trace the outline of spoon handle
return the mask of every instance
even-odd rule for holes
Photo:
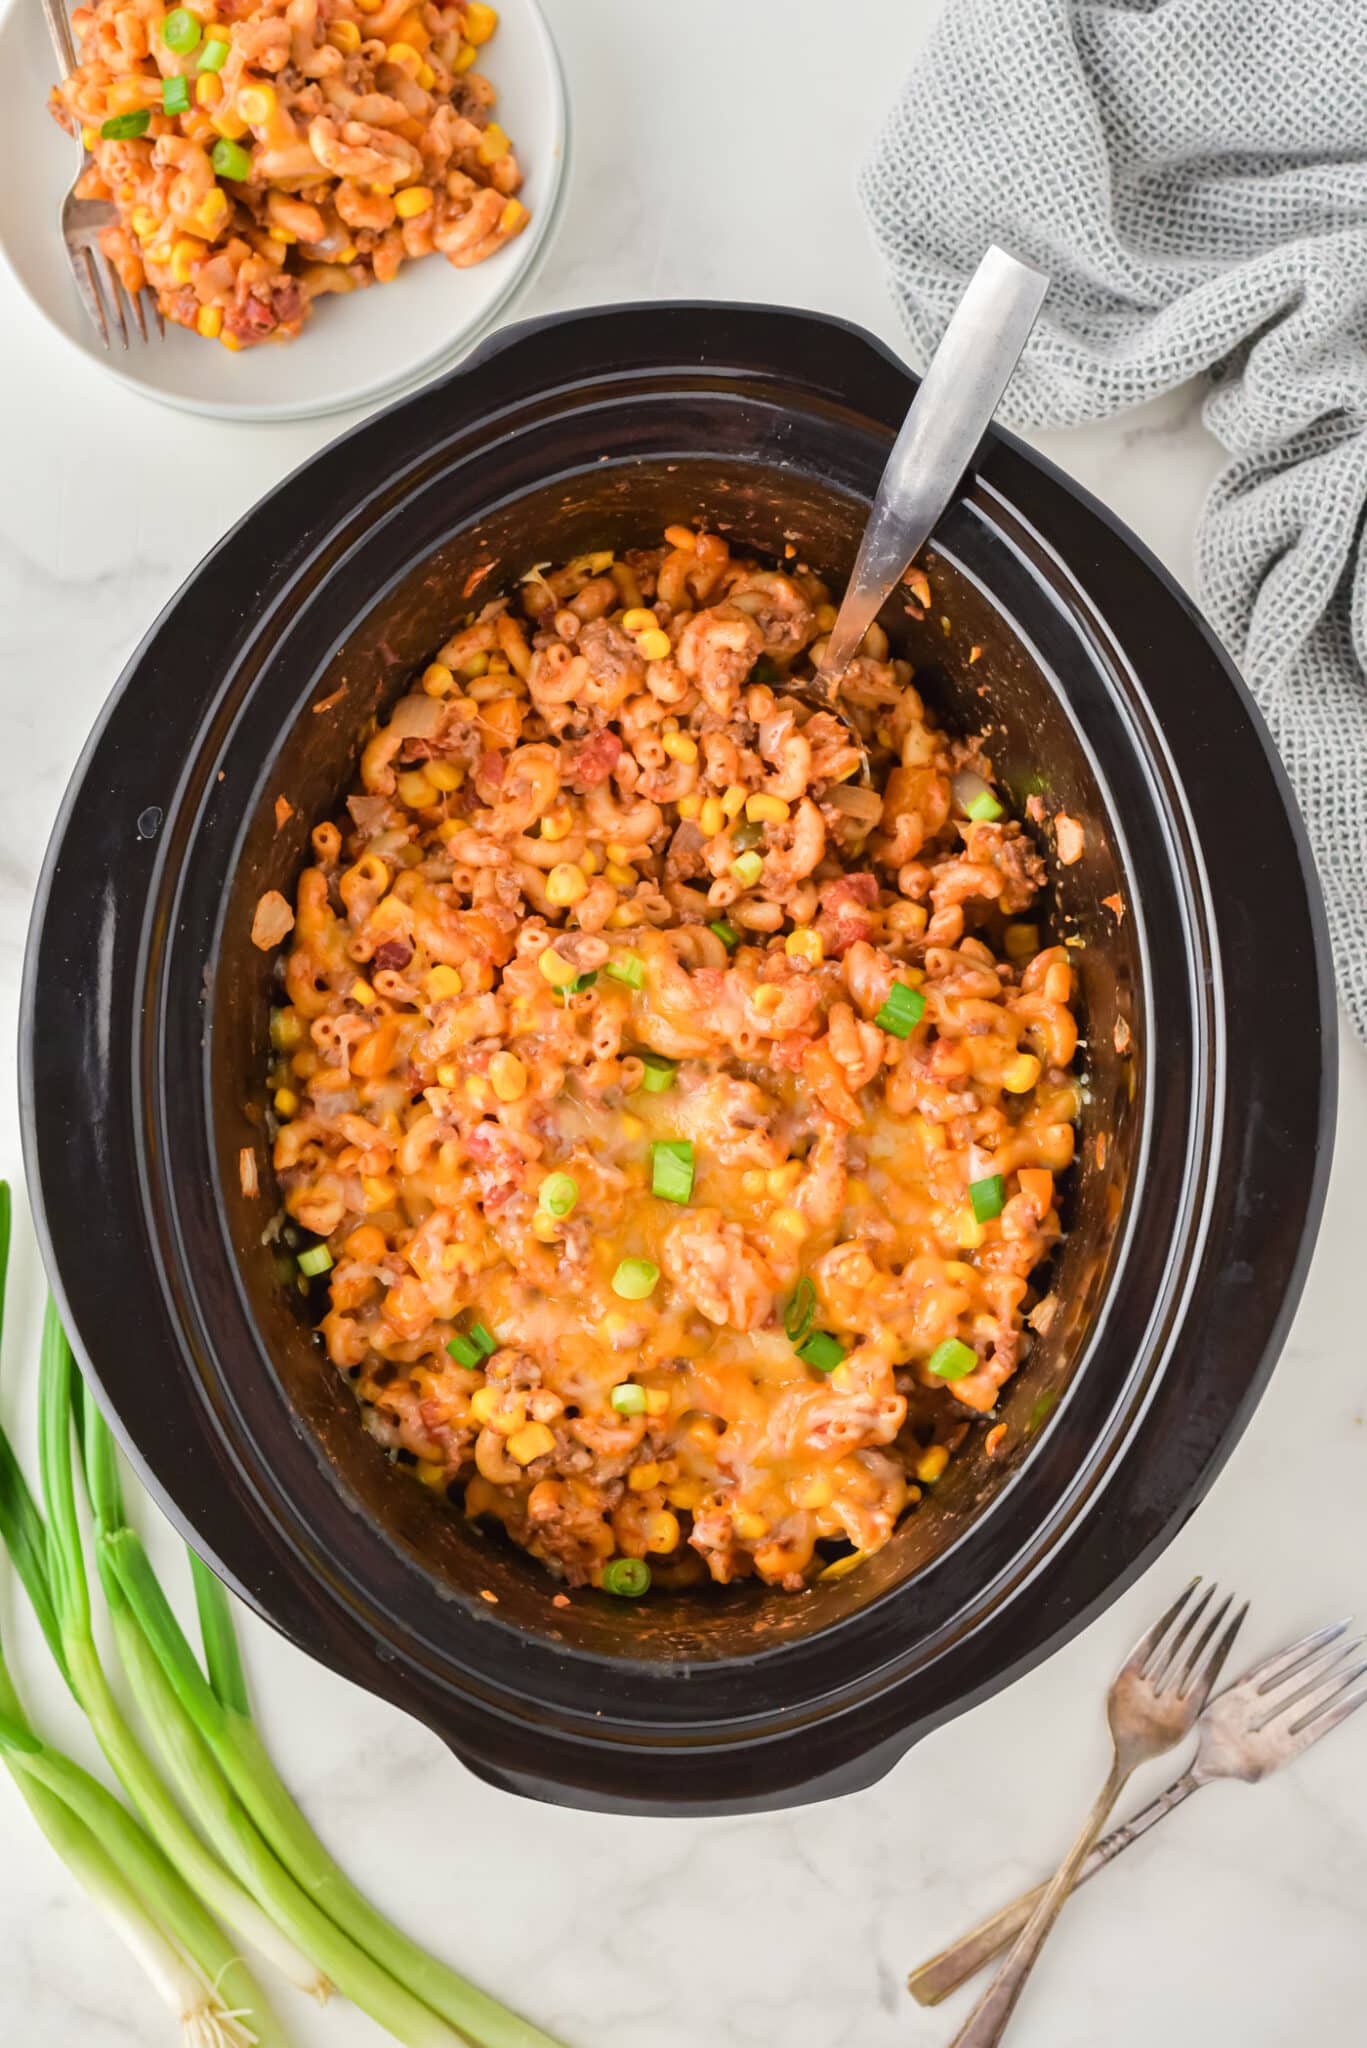
[[[987,429],[1030,332],[1050,282],[1048,278],[994,246],[989,248],[952,316],[919,387],[888,460],[857,559],[821,664],[820,676],[830,689],[847,667],[868,628],[949,504]]]

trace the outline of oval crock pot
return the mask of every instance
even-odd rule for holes
[[[718,304],[604,309],[514,328],[460,370],[328,447],[254,509],[189,579],[128,665],[72,782],[47,859],[27,954],[21,1085],[28,1167],[52,1280],[81,1358],[144,1481],[189,1540],[263,1616],[337,1670],[411,1712],[492,1780],[544,1798],[640,1813],[776,1806],[870,1783],[916,1738],[1046,1654],[1132,1579],[1197,1502],[1250,1414],[1298,1297],[1328,1170],[1335,1022],[1318,892],[1284,780],[1241,683],[1182,592],[1104,509],[1004,433],[990,439],[930,550],[933,615],[894,603],[884,619],[940,717],[964,730],[991,723],[991,752],[1018,805],[1084,823],[1084,857],[1053,872],[1047,912],[1072,942],[1085,1026],[1086,1097],[1056,1283],[1062,1311],[1002,1396],[1005,1441],[990,1459],[980,1429],[931,1497],[873,1560],[796,1598],[750,1585],[618,1601],[588,1589],[558,1608],[542,1569],[416,1485],[367,1435],[262,1234],[272,1213],[263,1090],[272,965],[247,939],[260,891],[294,885],[310,824],[341,801],[362,721],[401,690],[462,613],[539,560],[654,539],[665,523],[704,516],[737,539],[842,575],[914,380],[858,329],[807,314]],[[263,1196],[245,1200],[236,1167],[244,1145],[262,1160]]]

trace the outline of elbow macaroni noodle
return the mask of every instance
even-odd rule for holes
[[[166,319],[234,349],[297,336],[315,298],[392,280],[402,263],[438,251],[459,269],[480,262],[520,232],[529,216],[516,194],[523,180],[512,146],[491,114],[495,90],[472,66],[498,24],[495,10],[474,0],[204,0],[167,10],[155,0],[98,0],[71,15],[81,63],[51,94],[52,112],[63,127],[82,138],[91,160],[77,188],[82,197],[113,202],[118,220],[101,232],[101,245],[130,294],[150,286]]]
[[[325,1241],[333,1259],[320,1335],[381,1440],[474,1516],[490,1516],[570,1584],[599,1583],[619,1560],[650,1560],[657,1583],[752,1575],[792,1590],[879,1547],[1019,1364],[1040,1269],[1060,1234],[1054,1177],[1071,1163],[1078,1103],[1069,955],[1022,922],[1044,868],[1018,822],[957,809],[956,775],[985,791],[990,764],[937,730],[876,626],[843,687],[873,750],[876,797],[851,782],[859,761],[843,724],[785,694],[785,676],[809,671],[834,616],[827,587],[800,565],[774,572],[689,529],[669,528],[664,547],[593,555],[528,578],[457,631],[409,694],[365,734],[346,817],[314,829],[273,1018],[274,1166],[291,1222]],[[275,891],[257,907],[257,943],[278,946],[292,911]]]

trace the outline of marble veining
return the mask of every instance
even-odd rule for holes
[[[352,1871],[420,1936],[579,2048],[926,2048],[949,2040],[965,2003],[926,2015],[904,1993],[905,1969],[1060,1853],[1107,1760],[1100,1699],[1109,1670],[1186,1573],[1210,1571],[1254,1596],[1247,1655],[1367,1601],[1367,1434],[1357,1273],[1367,1152],[1367,1059],[1347,1050],[1327,1221],[1280,1371],[1212,1493],[1159,1563],[1107,1614],[1042,1668],[926,1740],[873,1789],[835,1804],[767,1817],[699,1822],[609,1819],[517,1802],[470,1777],[423,1730],[323,1671],[253,1621],[244,1625],[250,1672],[280,1766]],[[931,0],[847,0],[836,17],[810,0],[694,0],[685,30],[670,10],[622,0],[547,0],[569,73],[576,134],[571,193],[559,239],[521,315],[596,302],[691,294],[810,305],[862,322],[897,347],[896,324],[852,195],[855,166],[934,12]],[[123,659],[199,556],[258,495],[348,422],[262,428],[199,422],[128,395],[53,338],[3,273],[0,304],[6,374],[0,384],[0,1044],[14,1046],[23,940],[40,856],[69,771]],[[1011,2031],[1017,2048],[1192,2048],[1356,2042],[1367,1992],[1367,1714],[1275,1781],[1207,1791],[1071,1905]],[[136,1969],[84,1904],[0,1775],[0,2041],[13,2048],[162,2048],[171,2033]],[[1187,583],[1196,510],[1220,460],[1189,390],[1114,422],[1038,438],[1041,448],[1115,508]],[[17,1361],[34,1356],[42,1300],[37,1261],[21,1219],[1,1401],[7,1423],[32,1442],[32,1388]],[[1,1570],[0,1624],[34,1713],[88,1762],[90,1749]],[[282,1990],[277,2004],[302,2048],[360,2048],[381,2038],[355,2011],[306,2009]],[[20,1174],[15,1091],[0,1089],[0,1173]],[[182,1596],[186,1591],[173,1544],[162,1527],[148,1533]]]

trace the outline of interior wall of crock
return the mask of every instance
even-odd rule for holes
[[[367,603],[355,602],[366,575],[364,557],[310,600],[329,620],[330,656],[307,675],[297,668],[302,634],[287,635],[256,687],[265,700],[293,707],[272,760],[246,806],[241,856],[230,884],[212,994],[214,1152],[222,1168],[225,1226],[257,1341],[257,1356],[230,1361],[235,1381],[270,1376],[320,1460],[317,1470],[420,1571],[463,1599],[492,1590],[502,1619],[593,1652],[679,1659],[752,1654],[761,1615],[765,1646],[777,1646],[855,1612],[936,1559],[989,1507],[1031,1444],[1075,1366],[1105,1278],[1134,1146],[1134,1062],[1120,1053],[1121,1019],[1132,1019],[1139,972],[1134,932],[1101,907],[1103,898],[1125,888],[1100,791],[1064,708],[1005,617],[949,559],[931,560],[933,607],[925,619],[895,600],[883,620],[937,717],[959,732],[991,727],[991,755],[1018,804],[1035,792],[1077,803],[1089,822],[1085,859],[1069,870],[1053,863],[1042,919],[1070,937],[1088,1046],[1078,1162],[1066,1186],[1068,1236],[1055,1276],[1064,1311],[1007,1388],[998,1415],[1008,1425],[1005,1453],[989,1459],[980,1427],[938,1488],[861,1571],[796,1599],[746,1586],[653,1598],[636,1612],[626,1635],[618,1605],[592,1595],[552,1614],[543,1570],[418,1486],[363,1431],[353,1398],[311,1337],[308,1305],[287,1285],[261,1226],[275,1199],[269,1180],[265,1080],[271,965],[247,940],[255,902],[267,887],[293,894],[312,823],[338,810],[353,776],[360,727],[408,686],[462,615],[533,565],[599,547],[647,544],[670,522],[701,519],[774,558],[788,545],[837,582],[852,564],[866,508],[816,475],[720,458],[682,458],[587,468],[509,500],[457,532],[422,537],[419,558]],[[263,1197],[248,1202],[238,1186],[237,1157],[246,1143],[263,1159]]]

